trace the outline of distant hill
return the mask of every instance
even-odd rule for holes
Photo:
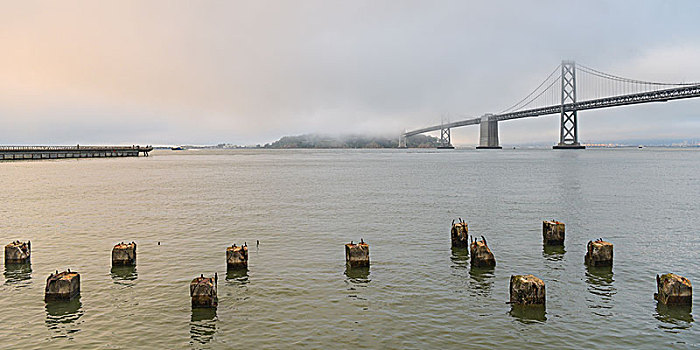
[[[280,149],[287,148],[321,148],[325,149],[334,148],[394,148],[398,147],[398,138],[393,138],[373,136],[367,136],[353,135],[337,137],[313,134],[293,136],[286,136],[272,143],[264,145],[264,148]],[[437,147],[439,139],[428,135],[416,135],[407,138],[407,147],[412,148],[433,148]]]

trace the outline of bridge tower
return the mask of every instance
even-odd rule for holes
[[[399,139],[398,148],[407,148],[406,137],[405,133],[401,133],[403,134],[400,134]]]
[[[480,139],[479,146],[475,147],[478,149],[503,149],[499,144],[498,121],[492,119],[492,114],[486,114],[481,117],[480,126]]]
[[[575,106],[576,100],[576,70],[574,61],[569,61],[563,60],[561,66],[561,106],[560,129],[560,142],[552,148],[557,149],[583,149],[586,147],[579,144],[578,137],[577,112],[575,107],[567,109],[564,107],[568,104]]]
[[[452,146],[451,141],[451,132],[449,127],[441,127],[441,133],[440,142],[437,148],[440,149],[454,149],[454,146]]]

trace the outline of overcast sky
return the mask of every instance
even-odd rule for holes
[[[637,79],[669,81],[700,81],[700,1],[365,1],[170,1],[0,1],[0,144],[213,144],[221,142],[248,144],[271,142],[284,135],[311,133],[366,133],[396,135],[403,131],[439,123],[442,115],[449,114],[451,121],[503,110],[529,93],[565,58],[605,71]],[[700,99],[580,112],[579,131],[581,141],[640,138],[700,138]],[[558,142],[558,115],[499,123],[502,143]],[[454,144],[477,144],[478,126],[453,129]]]

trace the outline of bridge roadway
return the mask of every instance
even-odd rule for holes
[[[588,100],[561,105],[561,104],[538,108],[499,114],[489,115],[489,119],[493,121],[501,121],[555,114],[562,113],[562,106],[564,111],[600,109],[628,105],[655,102],[663,102],[674,100],[700,97],[700,85],[691,85],[681,87],[626,95],[622,95],[598,99]],[[410,131],[403,134],[406,137],[443,129],[480,124],[482,120],[482,116],[476,118],[470,119],[427,127]]]

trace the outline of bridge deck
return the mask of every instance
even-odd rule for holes
[[[681,87],[634,94],[614,96],[605,98],[582,101],[561,105],[561,104],[533,109],[493,115],[489,118],[492,120],[501,121],[540,116],[558,114],[564,111],[597,109],[636,104],[656,102],[663,102],[674,100],[700,97],[700,85],[690,85]],[[443,129],[479,124],[482,118],[480,117],[460,121],[428,127],[411,131],[404,133],[405,137]]]

